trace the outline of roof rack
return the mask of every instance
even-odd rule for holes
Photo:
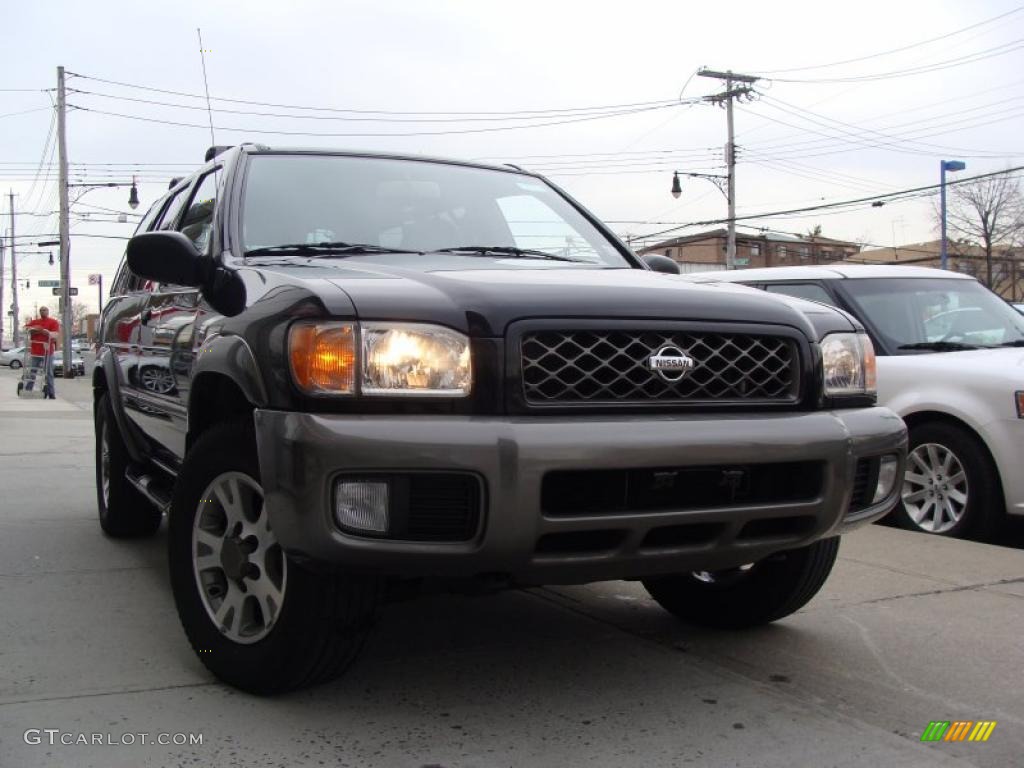
[[[214,145],[207,150],[205,155],[204,162],[209,162],[223,152],[231,148],[231,145]]]

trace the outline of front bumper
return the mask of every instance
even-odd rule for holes
[[[405,577],[487,577],[522,584],[577,583],[616,578],[633,578],[689,570],[715,570],[752,562],[773,553],[841,533],[885,515],[896,503],[900,483],[883,501],[855,512],[849,512],[857,459],[888,454],[898,454],[900,478],[906,453],[906,429],[901,419],[884,407],[824,412],[759,415],[682,415],[552,418],[427,417],[330,415],[257,410],[255,420],[262,480],[271,524],[282,546],[298,559]],[[820,493],[811,499],[791,503],[548,517],[541,511],[541,483],[547,471],[736,465],[792,461],[822,461],[824,472]],[[365,538],[342,533],[331,519],[332,483],[339,472],[398,472],[411,470],[470,472],[482,478],[485,487],[482,523],[474,540],[456,543],[416,542]],[[623,533],[615,546],[597,551],[555,551],[537,548],[542,536],[611,529]],[[717,524],[714,540],[652,547],[644,545],[651,530],[702,523]],[[782,532],[769,521],[799,517],[809,523],[798,531]],[[764,520],[763,536],[741,536],[744,524]]]

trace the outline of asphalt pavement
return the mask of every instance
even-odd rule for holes
[[[96,522],[92,423],[88,380],[58,381],[57,401],[17,400],[14,373],[0,368],[0,767],[49,766],[318,766],[455,767],[538,766],[1001,766],[1020,765],[1024,744],[1024,553],[1019,549],[935,538],[875,525],[844,538],[836,570],[823,592],[798,614],[768,627],[741,633],[702,630],[677,623],[648,598],[640,585],[626,582],[509,592],[489,597],[430,597],[387,607],[360,659],[342,679],[319,688],[270,699],[252,697],[216,683],[194,656],[177,621],[167,578],[164,529],[152,540],[125,543],[104,538]],[[997,721],[988,742],[920,742],[931,721]],[[142,744],[160,739],[201,738],[202,744]]]

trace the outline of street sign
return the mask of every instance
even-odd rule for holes
[[[49,287],[55,288],[59,288],[60,284],[60,280],[38,280],[38,287],[42,288]]]
[[[53,287],[52,291],[52,295],[57,296],[61,296],[61,290],[58,283],[58,287]],[[71,287],[69,290],[69,296],[78,296],[78,287]]]

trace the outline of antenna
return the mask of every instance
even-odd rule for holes
[[[207,106],[211,137],[211,145],[215,145],[214,129],[212,117],[212,111],[209,93],[205,60],[205,52],[203,46],[200,28],[197,27],[197,34],[201,59],[205,93]]]

